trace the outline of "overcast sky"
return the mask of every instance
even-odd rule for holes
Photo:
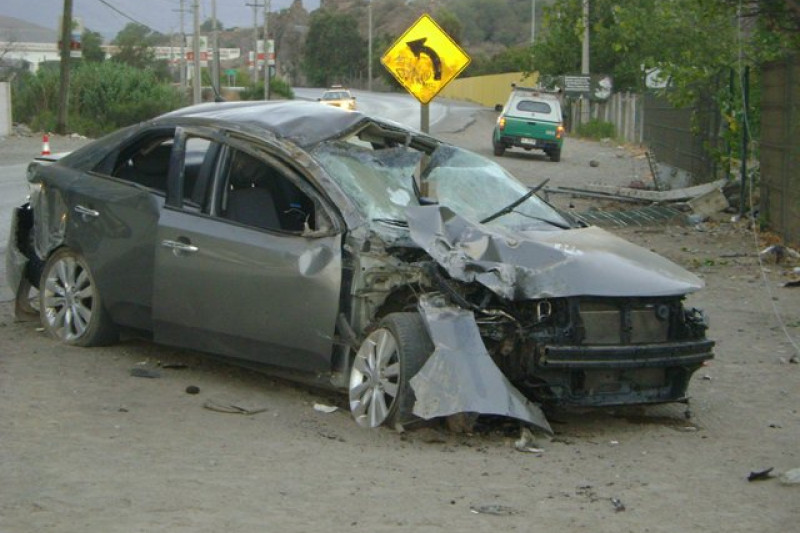
[[[84,27],[99,32],[108,38],[112,38],[131,20],[144,24],[162,33],[176,32],[180,30],[179,0],[73,0],[73,16],[83,19]],[[0,15],[14,17],[52,29],[56,29],[63,7],[63,0],[0,0]],[[225,27],[240,26],[253,26],[253,9],[245,4],[257,3],[253,0],[216,0],[217,17]],[[211,16],[211,0],[200,0],[200,22]],[[271,11],[277,11],[291,5],[292,0],[271,0]],[[319,7],[319,0],[303,0],[304,7],[309,11]],[[186,33],[191,32],[192,16],[190,12],[185,14]],[[187,9],[192,6],[194,0],[184,0]],[[263,23],[263,12],[259,10],[258,20]]]

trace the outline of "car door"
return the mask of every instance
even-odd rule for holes
[[[220,147],[212,163],[203,162],[207,176],[201,172],[194,187],[203,189],[192,192],[195,202],[186,202],[184,193],[170,195],[159,222],[155,256],[154,313],[155,337],[157,341],[254,361],[260,363],[310,371],[329,371],[341,281],[341,236],[321,198],[304,182],[299,174],[261,150],[255,150],[248,144],[194,130],[178,132],[177,146],[190,146],[194,137],[205,135]],[[255,173],[287,181],[297,191],[295,184],[303,185],[301,198],[295,198],[291,206],[267,206],[268,194],[258,194],[255,174],[248,175],[238,164],[242,161],[256,164]],[[314,210],[312,222],[315,229],[279,226],[288,210],[301,208]],[[183,177],[178,175],[174,189],[180,191]]]
[[[49,201],[54,205],[62,204],[67,211],[60,217],[48,217],[58,223],[66,221],[65,244],[83,255],[90,266],[107,310],[115,323],[145,330],[150,329],[152,278],[154,264],[153,249],[160,209],[164,204],[174,128],[155,128],[144,130],[134,138],[124,143],[93,169],[86,172],[63,169],[62,178],[67,185],[63,189],[64,196],[60,202]],[[144,174],[145,166],[151,178],[147,183],[137,177]],[[56,190],[45,187],[50,195]],[[75,177],[65,176],[71,172]]]

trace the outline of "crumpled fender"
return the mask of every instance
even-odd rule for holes
[[[503,298],[514,300],[578,296],[598,296],[621,297],[681,295],[701,289],[704,283],[698,277],[659,255],[629,242],[597,227],[578,228],[566,230],[516,232],[500,227],[483,225],[465,219],[444,206],[407,207],[407,217],[412,240],[436,260],[453,278],[466,282],[478,282]]]
[[[472,312],[450,305],[428,295],[422,295],[419,304],[420,312],[435,348],[431,356],[419,371],[410,381],[416,400],[413,409],[414,414],[424,419],[447,416],[464,412],[511,417],[527,422],[551,434],[552,430],[540,408],[528,400],[508,380],[494,362],[483,344],[478,327]]]
[[[19,228],[19,211],[25,207],[18,207],[13,209],[10,228],[5,256],[5,267],[6,283],[9,288],[16,294],[20,285],[24,272],[29,260],[19,248],[17,240]]]

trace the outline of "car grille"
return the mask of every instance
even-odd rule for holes
[[[649,303],[645,304],[639,303],[633,305],[623,304],[618,305],[599,302],[581,302],[579,306],[579,313],[583,331],[583,344],[598,345],[640,344],[645,343],[661,343],[669,341],[669,328],[672,311],[670,307],[664,304]]]

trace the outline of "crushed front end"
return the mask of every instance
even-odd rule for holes
[[[685,400],[691,375],[712,356],[713,341],[706,338],[707,323],[702,311],[684,306],[685,295],[703,286],[701,280],[663,258],[594,227],[561,232],[538,232],[525,235],[490,229],[471,223],[442,207],[417,207],[409,218],[412,238],[436,260],[423,267],[432,290],[442,295],[447,305],[471,312],[488,355],[511,383],[531,400],[551,405],[600,406],[672,402]]]

